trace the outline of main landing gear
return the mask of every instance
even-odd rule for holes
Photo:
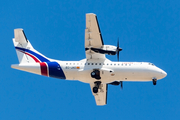
[[[101,81],[98,81],[94,82],[95,86],[93,88],[93,93],[97,93],[99,88],[101,84]]]
[[[156,85],[157,84],[157,80],[158,79],[154,78],[151,80],[153,81],[153,85]]]
[[[94,69],[91,73],[91,77],[97,79],[95,80],[100,80],[101,79],[100,75],[100,71],[98,69]],[[98,93],[98,89],[100,88],[101,82],[102,81],[96,81],[95,83],[94,81],[93,93]]]
[[[96,69],[95,70],[94,69],[92,73],[91,71],[91,77],[97,79],[97,80],[101,79],[100,75],[100,71]]]

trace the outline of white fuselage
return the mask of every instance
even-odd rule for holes
[[[100,70],[101,82],[104,83],[110,83],[114,81],[152,81],[153,78],[161,79],[165,77],[167,74],[162,70],[151,63],[143,62],[112,62],[108,60],[102,61],[103,62],[89,61],[83,60],[81,61],[64,61],[59,63],[61,66],[67,79],[72,80],[78,80],[87,83],[93,83],[98,80],[91,77],[90,73],[91,73],[93,69],[98,69]]]
[[[97,60],[99,61],[93,60],[94,61],[83,59],[85,60],[77,61],[62,61],[52,60],[59,64],[61,68],[64,73],[66,80],[78,80],[87,83],[93,83],[98,80],[94,78],[91,77],[91,73],[94,69],[98,69],[100,72],[101,79],[99,80],[103,83],[110,83],[116,81],[152,81],[153,78],[156,78],[158,80],[163,78],[168,74],[162,70],[151,63],[143,62],[113,62],[107,59],[103,60]],[[34,63],[30,64],[26,64],[12,65],[12,69],[13,68],[33,73],[37,74],[42,75],[41,68],[39,63]]]

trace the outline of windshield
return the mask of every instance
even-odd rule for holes
[[[152,63],[149,63],[149,65],[156,66]]]

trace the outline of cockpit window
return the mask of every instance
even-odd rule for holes
[[[149,63],[149,65],[156,66],[152,63]]]

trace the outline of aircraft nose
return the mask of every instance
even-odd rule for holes
[[[161,73],[163,76],[163,78],[167,76],[167,73],[166,72],[162,70]]]

